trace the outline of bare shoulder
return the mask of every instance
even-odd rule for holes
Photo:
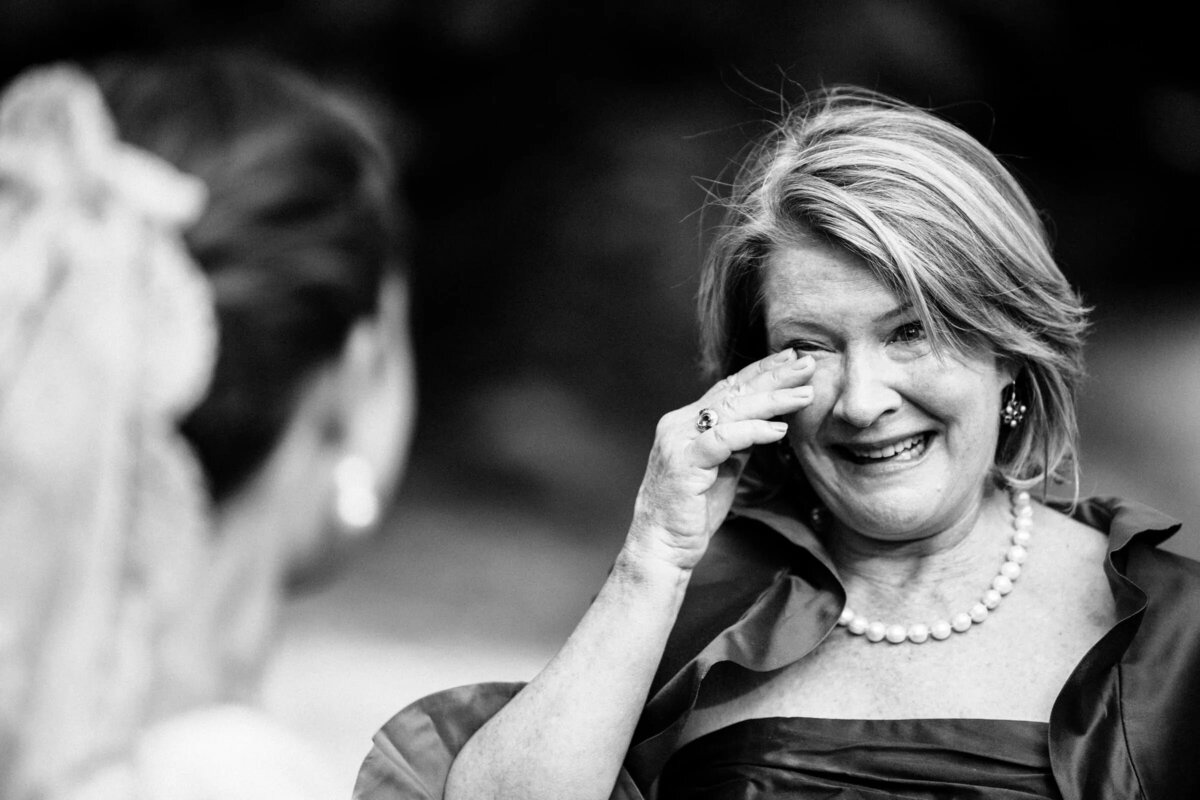
[[[1034,524],[1035,538],[1031,545],[1036,551],[1045,553],[1050,561],[1061,567],[1074,566],[1085,572],[1102,574],[1104,560],[1108,547],[1108,534],[1089,526],[1053,508],[1038,504],[1035,509]]]
[[[1088,638],[1099,635],[1115,621],[1115,604],[1104,568],[1104,563],[1108,549],[1108,535],[1050,507],[1037,504],[1034,516],[1034,535],[1029,547],[1029,558],[1022,577],[1024,598],[1054,609],[1068,610],[1069,617],[1092,631],[1080,631]]]

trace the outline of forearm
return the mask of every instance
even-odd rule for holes
[[[813,358],[800,359],[790,348],[752,364],[715,385],[696,402],[661,417],[634,510],[634,523],[612,573],[575,632],[547,667],[466,744],[451,767],[444,797],[452,800],[609,800],[690,576],[731,505],[741,470],[752,446],[773,444],[784,438],[788,426],[774,419],[812,403],[812,389],[800,385],[812,377]]]
[[[684,593],[689,572],[631,551],[623,549],[606,583],[568,641],[545,669],[469,741],[453,764],[446,787],[445,800],[554,799],[607,800],[615,782]]]

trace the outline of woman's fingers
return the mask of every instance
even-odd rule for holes
[[[702,412],[713,424],[705,430],[699,430],[691,445],[700,468],[710,468],[720,465],[734,454],[747,450],[755,445],[773,443],[786,435],[787,425],[772,418],[793,414],[812,402],[814,394],[811,386],[800,386],[736,396],[727,394],[715,407],[706,407]]]
[[[728,513],[740,472],[752,447],[777,442],[787,434],[788,426],[774,418],[791,416],[814,400],[812,387],[806,385],[814,370],[812,357],[799,358],[790,350],[760,360],[715,385],[698,401],[661,417],[645,475],[635,506],[635,524],[631,527],[630,538],[642,550],[668,553],[667,560],[690,569],[703,554],[712,533]]]
[[[720,381],[710,388],[700,400],[701,405],[708,405],[728,396],[736,396],[774,389],[798,386],[810,379],[815,366],[814,360],[810,355],[800,356],[790,347],[780,352],[750,364],[738,372]]]
[[[814,397],[813,387],[806,385],[751,393],[737,394],[726,394],[710,406],[705,406],[711,413],[716,415],[716,423],[729,423],[747,420],[767,420],[777,417],[794,413],[810,403]]]
[[[791,348],[757,361],[713,386],[698,402],[678,411],[678,424],[689,427],[692,451],[696,466],[706,469],[718,466],[734,455],[757,445],[776,442],[786,434],[787,426],[773,418],[793,414],[813,402],[813,388],[805,383],[811,378],[815,365],[811,356],[799,357]]]
[[[782,439],[787,431],[787,424],[780,422],[757,419],[752,419],[719,424],[696,438],[691,445],[699,466],[705,468],[717,467],[729,459],[735,454],[747,450],[755,445],[768,444]]]

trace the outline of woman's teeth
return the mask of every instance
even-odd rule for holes
[[[856,458],[875,461],[887,459],[902,461],[911,460],[920,456],[925,451],[927,440],[926,435],[921,434],[878,448],[848,448]]]

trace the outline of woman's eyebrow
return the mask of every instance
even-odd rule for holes
[[[781,328],[786,328],[790,327],[795,328],[819,328],[823,327],[821,322],[808,316],[798,315],[793,314],[779,319],[769,321],[767,324],[769,329],[773,330]]]
[[[910,313],[914,307],[912,301],[907,301],[877,316],[874,321],[878,323],[888,322],[896,318]]]
[[[815,318],[809,314],[802,311],[798,313],[793,313],[778,319],[767,321],[767,327],[770,332],[774,332],[784,328],[799,328],[825,330],[827,326],[823,320]],[[910,301],[905,301],[875,316],[872,320],[872,324],[884,324],[892,321],[897,318],[911,314],[915,305]]]

